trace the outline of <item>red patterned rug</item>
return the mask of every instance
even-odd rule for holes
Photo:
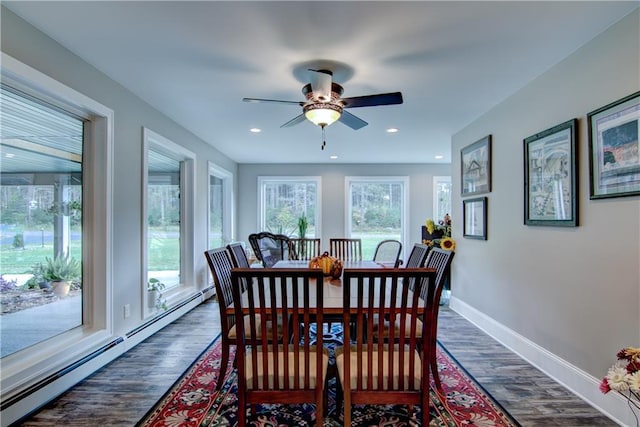
[[[237,426],[236,376],[233,370],[229,370],[225,383],[219,392],[215,391],[220,361],[220,340],[216,339],[136,426],[141,427],[159,426],[176,427],[202,426],[207,427]],[[466,371],[440,343],[437,352],[439,372],[445,394],[439,398],[433,386],[431,390],[431,426],[477,426],[481,427],[504,426],[519,426],[518,422],[509,415]],[[256,413],[249,414],[247,425],[255,427],[306,426],[315,424],[314,405],[259,405]],[[354,406],[352,413],[352,426],[378,426],[385,427],[418,426],[416,414],[409,414],[406,406],[400,405]],[[324,422],[324,427],[342,426],[342,415],[335,413],[335,379],[329,386],[329,413]],[[420,411],[419,405],[415,410]]]

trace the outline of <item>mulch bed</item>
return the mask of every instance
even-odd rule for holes
[[[4,290],[0,291],[0,315],[12,313],[29,308],[38,306],[54,302],[60,299],[49,290],[13,288],[15,289]],[[72,290],[69,293],[66,298],[80,294],[81,290]]]

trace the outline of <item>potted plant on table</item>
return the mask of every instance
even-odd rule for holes
[[[304,239],[306,235],[306,233],[308,226],[308,221],[305,215],[304,214],[299,217],[298,222],[298,236],[300,239]]]
[[[81,272],[81,266],[79,261],[68,255],[62,255],[58,254],[53,258],[46,257],[43,273],[43,278],[51,284],[51,289],[56,296],[63,297],[67,295],[71,286],[71,282],[79,279]]]

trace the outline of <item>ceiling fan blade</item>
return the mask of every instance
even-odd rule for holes
[[[315,99],[322,102],[326,102],[331,100],[332,76],[332,72],[327,70],[317,70],[309,69],[310,73],[310,82],[311,86]]]
[[[401,92],[394,92],[392,93],[388,93],[355,97],[347,98],[343,98],[344,108],[368,107],[371,106],[384,105],[403,104],[403,98]]]
[[[342,114],[339,119],[340,123],[341,122],[352,129],[357,130],[367,125],[367,122],[352,114],[348,112],[343,110]]]
[[[282,128],[286,127],[290,127],[300,123],[306,120],[306,118],[304,114],[301,114],[280,126]]]
[[[272,103],[291,104],[294,105],[303,106],[304,102],[298,101],[294,101],[276,100],[270,99],[248,98],[243,98],[242,100],[245,102],[250,102],[257,103],[261,102]]]

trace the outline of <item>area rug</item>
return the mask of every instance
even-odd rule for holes
[[[215,391],[220,361],[221,342],[219,336],[197,359],[149,412],[137,423],[137,427],[188,427],[195,426],[210,427],[237,426],[236,372],[230,366],[220,392]],[[483,427],[520,425],[485,391],[439,342],[437,354],[439,372],[445,396],[438,396],[433,385],[430,391],[431,403],[431,426],[476,426]],[[307,426],[315,425],[315,405],[258,405],[256,413],[248,413],[247,425],[253,427]],[[406,405],[364,405],[352,407],[352,426],[366,426],[395,427],[419,425],[420,406],[414,407],[415,414],[409,414]],[[323,427],[342,426],[342,411],[336,415],[335,402],[335,380],[329,382],[328,416],[324,418]]]

